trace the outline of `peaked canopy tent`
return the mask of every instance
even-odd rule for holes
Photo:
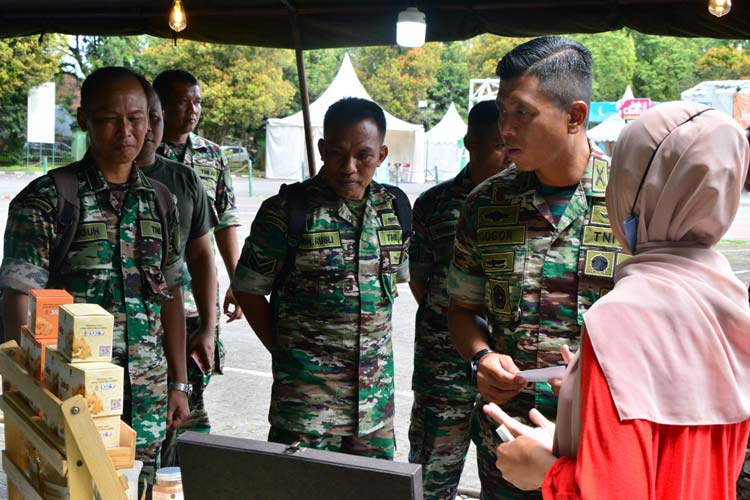
[[[303,114],[301,111],[281,119],[269,119],[266,131],[266,177],[271,178],[300,180],[304,171],[305,157],[305,144]],[[389,149],[387,164],[394,166],[398,165],[408,178],[402,180],[424,182],[424,131],[422,125],[412,124],[399,119],[385,111],[387,126],[385,142]],[[330,85],[318,99],[310,105],[310,120],[314,142],[323,137],[323,122],[325,113],[330,105],[345,97],[355,97],[372,100],[358,78],[347,53],[344,58],[338,72]]]
[[[587,135],[590,140],[596,143],[604,143],[606,151],[605,152],[610,155],[613,153],[614,146],[620,134],[627,124],[625,120],[618,114],[612,114],[601,123],[587,131]]]
[[[435,181],[440,181],[456,175],[465,163],[466,151],[463,144],[463,139],[468,128],[452,102],[450,107],[438,124],[425,134],[426,150],[426,163],[427,177],[434,176]]]

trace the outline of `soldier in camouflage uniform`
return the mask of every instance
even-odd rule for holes
[[[413,384],[414,398],[409,433],[410,447],[409,462],[422,464],[424,496],[428,500],[455,499],[470,440],[469,429],[470,419],[477,393],[476,388],[470,384],[463,361],[453,345],[448,329],[447,314],[448,305],[447,276],[453,253],[455,229],[465,198],[473,188],[489,177],[499,172],[508,165],[498,127],[498,110],[494,101],[485,101],[475,105],[469,113],[468,128],[464,143],[469,153],[470,163],[454,179],[440,184],[423,193],[415,202],[413,223],[414,233],[410,248],[410,286],[419,305],[416,318]]]
[[[409,281],[406,245],[394,206],[394,194],[371,179],[377,167],[388,154],[384,144],[385,118],[382,109],[371,101],[349,97],[334,104],[327,111],[324,122],[324,138],[317,144],[325,165],[316,176],[304,182],[306,202],[305,226],[291,271],[269,305],[265,297],[274,290],[274,282],[287,258],[288,199],[281,193],[263,202],[247,238],[232,286],[252,328],[272,355],[274,377],[269,415],[270,441],[286,443],[300,441],[303,446],[387,459],[394,457],[394,372],[391,333],[392,304],[397,294],[396,283]]]
[[[88,132],[91,146],[84,159],[75,164],[80,200],[80,219],[77,233],[58,271],[50,275],[50,261],[56,236],[62,230],[57,219],[58,196],[53,179],[48,175],[35,180],[11,202],[5,236],[5,252],[0,274],[6,310],[16,311],[6,324],[16,339],[25,317],[28,290],[35,288],[64,288],[79,302],[97,303],[114,315],[113,362],[125,368],[125,401],[123,417],[137,432],[136,457],[144,462],[144,475],[150,477],[158,463],[158,452],[167,425],[178,426],[188,415],[187,396],[180,390],[167,390],[167,375],[175,383],[186,384],[184,319],[181,289],[187,278],[185,266],[177,250],[179,236],[175,209],[172,205],[167,220],[160,220],[153,184],[134,164],[148,127],[147,102],[141,78],[126,69],[109,67],[94,72],[83,82],[78,120],[81,129]],[[163,241],[161,224],[168,225],[168,241]]]
[[[225,265],[229,278],[233,276],[239,256],[236,228],[239,224],[239,216],[231,180],[231,174],[226,157],[218,145],[194,133],[202,112],[202,98],[199,83],[193,75],[183,70],[169,70],[161,73],[155,78],[153,85],[160,98],[164,112],[164,140],[157,152],[168,159],[182,163],[194,169],[201,179],[218,224],[214,228],[210,237],[214,252],[217,246]],[[188,430],[210,433],[210,421],[205,407],[203,395],[213,373],[221,375],[225,356],[224,348],[220,338],[219,319],[221,312],[217,287],[216,294],[216,318],[215,327],[211,329],[211,322],[201,318],[189,283],[184,290],[186,309],[188,344],[188,377],[194,389],[190,399],[191,416],[179,430],[179,434]],[[224,302],[224,311],[231,321],[241,318],[242,312],[235,301],[232,291],[228,288]],[[163,459],[170,464],[176,464],[176,436],[170,432],[164,448]],[[211,360],[210,364],[202,368],[190,357],[193,353],[199,358]]]
[[[485,402],[495,402],[514,417],[525,418],[532,406],[554,420],[557,402],[548,383],[527,384],[515,371],[562,364],[561,349],[563,344],[578,345],[583,314],[594,301],[613,286],[614,267],[623,256],[609,226],[604,198],[610,162],[586,141],[586,126],[591,89],[591,55],[583,45],[563,37],[543,37],[524,43],[505,55],[497,67],[501,81],[497,102],[500,113],[500,129],[509,158],[516,164],[477,188],[468,197],[457,228],[453,261],[448,277],[450,330],[457,348],[472,369],[480,395],[472,417],[471,433],[478,450],[478,461],[483,499],[541,498],[539,492],[522,492],[504,481],[495,466],[495,449],[501,442],[495,433],[495,426],[480,409]]]

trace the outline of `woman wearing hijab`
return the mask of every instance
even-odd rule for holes
[[[615,288],[593,306],[585,316],[581,350],[571,361],[561,388],[556,428],[533,409],[529,416],[539,427],[526,427],[490,404],[484,410],[497,421],[505,424],[517,438],[498,447],[498,467],[507,480],[526,490],[541,488],[545,499],[711,500],[735,498],[735,488],[750,433],[750,310],[747,290],[734,275],[728,262],[714,247],[734,220],[750,158],[750,148],[743,131],[731,118],[718,111],[694,103],[674,102],[652,108],[623,130],[614,153],[607,196],[608,213],[615,236],[633,256],[618,267]]]

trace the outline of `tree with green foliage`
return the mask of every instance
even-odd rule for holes
[[[451,103],[455,103],[457,110],[466,121],[468,112],[469,73],[465,53],[464,45],[461,41],[443,44],[440,56],[440,63],[436,76],[436,82],[427,90],[429,109],[434,112],[431,120],[423,120],[427,129],[432,128],[443,116],[447,111]]]
[[[593,62],[593,78],[592,101],[616,101],[621,97],[627,86],[632,84],[636,63],[636,52],[634,40],[623,30],[593,34],[587,34],[567,35],[572,39],[577,40],[588,48],[592,54]]]
[[[465,42],[467,63],[469,78],[496,78],[496,69],[498,61],[508,52],[518,45],[530,39],[531,38],[508,37],[504,37],[488,34],[484,34],[473,38]],[[469,82],[467,80],[467,96]]]
[[[428,98],[428,90],[434,83],[439,68],[441,46],[436,43],[429,43],[419,48],[407,49],[396,47],[362,47],[351,58],[360,79],[371,97],[396,117],[414,123],[422,123],[418,102]]]
[[[701,80],[727,80],[750,79],[750,52],[741,48],[741,47],[728,46],[717,47],[709,49],[698,61],[695,71],[696,77]]]
[[[181,40],[175,47],[171,40],[150,39],[148,45],[140,55],[139,64],[147,78],[152,79],[164,69],[181,68],[194,74],[200,80],[203,99],[203,109],[200,127],[201,133],[220,144],[228,137],[238,138],[245,141],[250,133],[259,128],[266,117],[285,116],[290,110],[290,104],[295,92],[294,84],[284,79],[284,69],[290,65],[293,55],[292,51],[233,45],[221,45]]]
[[[0,39],[0,150],[7,152],[15,161],[23,156],[23,146],[26,142],[27,108],[28,93],[30,88],[45,82],[52,81],[61,63],[60,40],[58,36],[45,36],[40,39],[36,37],[25,37]]]
[[[146,46],[148,37],[144,36],[71,36],[66,37],[67,41],[66,54],[70,57],[63,62],[62,71],[73,75],[86,77],[95,69],[108,66],[120,66],[139,71],[138,57]]]
[[[636,65],[633,81],[633,90],[635,95],[639,97],[647,97],[657,101],[679,100],[681,92],[691,87],[701,80],[694,73],[698,62],[708,49],[726,44],[724,41],[700,38],[683,38],[646,35],[628,30],[635,43],[636,55]]]

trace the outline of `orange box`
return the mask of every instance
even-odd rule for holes
[[[57,341],[55,338],[36,338],[31,332],[25,324],[21,329],[21,361],[23,365],[36,380],[43,381],[46,349],[47,346],[55,346]]]
[[[73,298],[69,293],[64,290],[58,289],[31,289],[29,295],[29,301],[27,323],[29,330],[33,333],[36,338],[57,338],[58,334],[59,316],[59,306],[63,304],[70,304],[74,302]]]

